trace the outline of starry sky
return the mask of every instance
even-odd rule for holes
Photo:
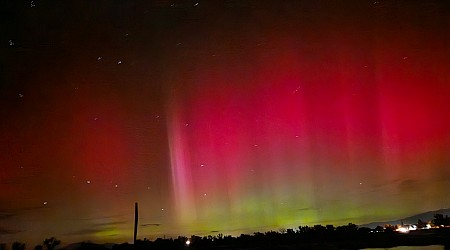
[[[55,236],[65,244],[85,240],[100,242],[132,241],[134,202],[139,202],[139,237],[153,239],[164,236],[250,233],[304,225],[362,223],[406,217],[416,213],[450,207],[450,68],[449,3],[443,0],[416,1],[396,0],[319,0],[315,1],[223,0],[200,1],[136,0],[40,0],[26,1],[4,0],[0,5],[0,242],[23,241],[33,247],[47,237]]]

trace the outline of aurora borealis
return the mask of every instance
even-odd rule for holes
[[[236,234],[296,227],[300,225],[363,223],[405,217],[416,213],[450,207],[450,75],[448,18],[450,9],[446,1],[253,1],[249,0],[199,1],[153,1],[135,0],[113,1],[7,1],[1,3],[0,96],[0,242],[23,241],[30,247],[53,235],[65,244],[78,241],[119,242],[132,240],[134,201],[139,202],[140,217],[139,238],[200,234]]]

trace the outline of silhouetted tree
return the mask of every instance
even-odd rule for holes
[[[52,250],[62,242],[53,237],[50,238],[46,238],[43,243],[43,244],[46,248],[48,250]]]
[[[372,230],[369,228],[365,227],[362,227],[358,228],[358,233],[365,235],[371,232]]]
[[[25,248],[25,244],[23,243],[17,242],[17,241],[13,243],[12,246],[12,250],[24,250]]]
[[[423,229],[421,228],[426,228],[426,227],[428,223],[423,221],[420,219],[418,219],[417,226],[418,228]]]
[[[443,226],[450,225],[450,219],[447,214],[444,218],[444,215],[442,214],[435,214],[433,219],[432,222],[435,226],[438,226],[445,225]]]
[[[384,228],[381,226],[377,226],[374,230],[374,231],[379,233],[384,231]]]
[[[35,250],[43,250],[43,246],[41,245],[36,245],[34,249]]]

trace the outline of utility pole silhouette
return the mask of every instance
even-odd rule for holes
[[[135,213],[134,230],[134,240],[133,242],[135,248],[136,245],[137,234],[138,220],[138,202],[135,202]]]

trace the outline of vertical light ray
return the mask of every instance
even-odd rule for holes
[[[189,170],[190,149],[186,142],[186,133],[183,129],[187,123],[180,118],[180,111],[175,103],[169,109],[169,115],[170,119],[167,121],[168,135],[168,139],[170,154],[170,158],[172,181],[172,188],[175,206],[174,209],[176,214],[177,222],[185,226],[196,219],[196,213],[195,200],[193,196],[193,182],[191,173]]]

